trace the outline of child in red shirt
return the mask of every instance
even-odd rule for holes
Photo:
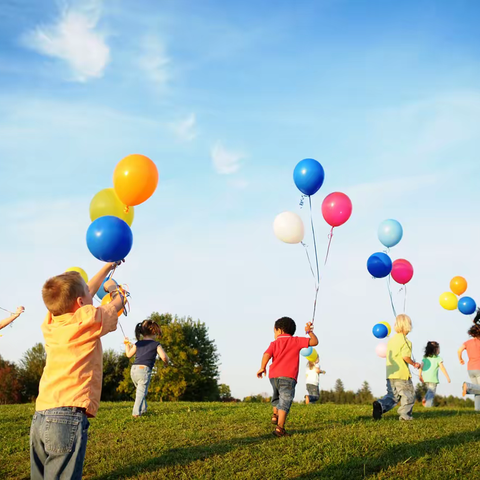
[[[284,428],[286,417],[290,409],[295,393],[295,387],[297,382],[299,367],[299,353],[302,348],[318,345],[318,340],[316,336],[313,332],[313,327],[312,323],[307,323],[305,329],[310,338],[298,337],[293,337],[296,330],[296,325],[292,318],[286,317],[282,317],[275,322],[274,329],[274,333],[275,341],[271,343],[263,356],[260,370],[256,373],[259,379],[266,373],[266,367],[269,361],[273,358],[271,366],[269,370],[269,378],[273,388],[272,402],[273,408],[272,423],[277,425],[273,433],[275,436],[280,437],[288,435]]]

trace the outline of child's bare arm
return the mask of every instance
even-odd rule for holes
[[[125,346],[125,353],[128,358],[131,358],[136,352],[136,345],[133,345],[130,343],[128,338],[125,338],[124,342]]]
[[[448,383],[452,383],[451,382],[450,378],[444,366],[443,362],[442,361],[439,365],[439,367],[447,379]]]
[[[94,296],[98,291],[109,272],[122,263],[123,262],[118,262],[114,263],[106,263],[100,270],[87,284],[91,295]]]
[[[103,285],[107,292],[111,293],[113,298],[110,304],[116,308],[117,313],[124,309],[126,300],[123,294],[122,294],[117,291],[118,287],[116,283],[113,280],[109,280]]]
[[[466,348],[464,344],[459,348],[458,352],[458,355],[459,361],[461,365],[465,365],[463,364],[465,363],[462,357],[463,351],[467,349]]]
[[[411,357],[403,357],[403,359],[406,363],[411,365],[412,366],[417,369],[421,367],[421,364],[413,361]]]
[[[316,336],[313,332],[313,323],[309,322],[308,322],[305,327],[305,331],[309,336],[310,337],[309,342],[309,346],[317,346],[319,342],[318,343],[318,339]]]
[[[15,313],[8,317],[0,321],[0,330],[4,328],[10,324],[20,316],[24,311],[24,307],[18,307]]]
[[[271,358],[271,356],[269,353],[265,352],[262,358],[262,360],[261,367],[257,373],[257,377],[260,378],[262,378],[265,373],[266,375],[266,367],[268,363]]]
[[[419,378],[422,383],[424,383],[424,381],[422,375],[424,365],[423,361],[419,370]]]
[[[158,345],[157,348],[157,353],[160,357],[166,366],[168,364],[170,359],[169,358],[168,356],[161,346],[162,345]]]

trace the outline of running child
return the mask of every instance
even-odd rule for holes
[[[306,369],[306,384],[307,394],[305,397],[305,404],[311,404],[315,403],[319,400],[320,394],[319,388],[320,374],[325,374],[326,372],[320,369],[318,356],[317,359],[313,362],[308,361]]]
[[[421,403],[427,408],[432,407],[438,383],[439,383],[438,372],[439,368],[441,370],[447,379],[448,383],[451,383],[450,378],[443,364],[443,359],[439,356],[440,350],[439,342],[429,341],[426,346],[423,360],[419,372],[419,377],[421,382],[426,384],[427,390],[425,398]]]

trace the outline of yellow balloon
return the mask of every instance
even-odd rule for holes
[[[440,304],[444,309],[449,310],[453,310],[457,309],[458,301],[456,295],[450,292],[444,292],[440,297],[439,302],[440,300]]]
[[[82,268],[78,267],[72,267],[68,269],[64,272],[74,271],[80,274],[83,279],[84,279],[85,283],[88,283],[88,276],[84,270]]]
[[[108,294],[104,296],[101,303],[102,305],[106,305],[108,304],[112,301],[112,297],[110,293],[108,293]],[[118,313],[118,317],[120,317],[122,315],[123,311],[124,310],[120,310]]]
[[[134,208],[130,206],[128,213],[125,212],[125,206],[118,197],[113,188],[108,188],[102,190],[95,195],[91,201],[90,206],[90,219],[93,221],[102,216],[115,216],[125,221],[130,226],[132,225],[134,217]]]
[[[318,357],[318,354],[316,350],[314,348],[311,355],[306,357],[306,359],[310,362],[315,362]]]
[[[389,336],[391,332],[391,327],[389,323],[387,322],[378,322],[381,324],[385,325],[387,327],[388,331],[387,337],[388,336]]]

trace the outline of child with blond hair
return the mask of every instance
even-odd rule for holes
[[[41,327],[45,339],[46,363],[40,382],[35,413],[32,420],[30,437],[31,480],[48,479],[81,479],[88,436],[89,418],[95,417],[99,406],[102,386],[103,359],[101,337],[117,329],[118,313],[124,309],[125,298],[113,280],[105,281],[104,288],[112,294],[112,302],[97,308],[93,306],[92,299],[108,274],[117,264],[105,265],[87,284],[77,272],[70,271],[46,280],[42,290],[42,297],[48,313]]]
[[[305,397],[305,404],[314,404],[319,400],[320,396],[320,391],[319,387],[320,375],[327,373],[320,369],[319,360],[318,355],[314,362],[310,361],[307,362],[306,371],[306,384],[307,394]]]
[[[415,393],[408,364],[418,369],[421,365],[412,359],[412,343],[405,337],[412,331],[412,325],[410,317],[405,314],[401,314],[396,317],[396,321],[394,327],[396,334],[389,341],[387,345],[386,364],[387,388],[387,394],[382,398],[373,403],[373,419],[380,420],[383,414],[394,408],[398,402],[401,402],[398,412],[400,420],[408,421],[413,419],[412,412],[415,400]]]

